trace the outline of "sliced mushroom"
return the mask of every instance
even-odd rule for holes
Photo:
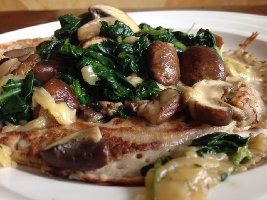
[[[2,58],[0,61],[0,65],[1,65],[5,62],[9,60],[9,58]]]
[[[32,54],[22,63],[21,64],[13,73],[15,75],[25,75],[30,71],[31,71],[38,61],[39,62],[41,60],[40,56],[37,54]]]
[[[243,81],[232,81],[234,80],[233,78],[231,83],[235,86],[229,90],[228,91],[227,89],[222,98],[225,102],[231,105],[233,109],[233,119],[237,122],[237,126],[242,126],[242,127],[246,126],[255,125],[259,119],[257,118],[261,117],[257,115],[257,110],[259,106],[256,102],[257,102],[257,98],[259,98],[256,91],[251,87],[249,82]],[[231,77],[227,80],[231,82]]]
[[[34,53],[34,48],[32,47],[26,47],[28,48],[20,49],[15,49],[5,52],[3,55],[7,57],[14,58],[19,58],[17,59],[21,62],[24,62],[30,55]]]
[[[98,44],[110,38],[99,36],[94,36],[94,37],[87,39],[83,40],[80,44],[79,46],[82,48],[88,48],[93,44]]]
[[[162,123],[167,120],[172,116],[174,115],[174,113],[181,109],[182,105],[182,99],[180,94],[178,91],[171,89],[167,89],[155,94],[153,97],[152,101],[143,101],[145,100],[138,101],[131,103],[129,101],[127,107],[131,106],[133,109],[137,111],[137,115],[145,118],[151,122],[152,123],[157,125]]]
[[[114,24],[116,20],[117,19],[111,16],[110,17],[106,17],[98,18],[95,19],[90,21],[79,28],[78,27],[77,34],[78,40],[80,41],[94,37],[99,35],[101,26],[102,26],[101,21],[105,21],[109,24]]]
[[[116,8],[110,6],[102,5],[94,5],[89,8],[89,12],[91,13],[93,20],[90,21],[82,26],[82,27],[78,28],[77,32],[78,40],[81,41],[90,38],[94,36],[98,36],[100,31],[101,25],[101,21],[106,21],[108,24],[113,25],[117,19],[118,20],[123,22],[127,25],[134,31],[132,32],[138,32],[139,28],[137,24],[124,12]]]
[[[19,62],[17,58],[12,58],[14,59],[9,59],[4,62],[0,65],[0,78],[1,78],[9,74],[13,71],[17,69],[21,64],[21,62]]]
[[[223,101],[221,98],[226,90],[234,85],[230,83],[218,80],[203,80],[193,85],[192,88],[196,91],[191,94],[188,102],[188,106],[190,114],[193,118],[201,121],[208,124],[219,126],[224,126],[229,124],[232,120],[233,111],[231,106]]]
[[[98,102],[88,103],[85,108],[82,109],[83,114],[86,121],[92,122],[96,122],[106,117],[108,117],[112,116],[117,113],[118,108],[123,105],[121,102],[113,103],[115,102],[104,101],[100,101]]]
[[[138,26],[135,21],[124,12],[121,10],[117,8],[106,5],[94,5],[89,8],[89,11],[94,19],[108,16],[112,16],[118,20],[123,22],[132,29],[133,32],[137,32],[140,30]]]
[[[81,171],[92,170],[100,168],[107,164],[107,158],[106,143],[102,136],[100,131],[98,127],[94,126],[71,134],[64,137],[58,140],[44,148],[40,153],[43,159],[47,162],[52,166],[63,169],[77,170]]]
[[[114,103],[116,102],[102,101],[97,102],[102,106],[103,110],[103,113],[107,116],[112,116],[117,113],[118,108],[123,105],[121,102],[118,102]]]

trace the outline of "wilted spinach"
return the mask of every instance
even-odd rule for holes
[[[1,93],[0,98],[0,114],[1,120],[3,120],[13,124],[17,124],[22,121],[28,121],[32,119],[32,110],[30,109],[31,99],[33,91],[33,86],[37,86],[40,85],[40,82],[35,80],[34,77],[32,70],[26,76],[24,80],[16,81],[9,79],[6,84],[2,86],[3,90]]]
[[[156,82],[157,81],[155,81],[151,79],[149,80],[147,80],[141,83],[137,84],[136,91],[136,96],[134,98],[135,100],[144,99],[149,99],[151,96],[153,94],[161,91],[161,90],[158,86]]]
[[[223,132],[215,132],[215,133],[207,135],[197,139],[193,140],[191,146],[199,146],[202,148],[201,149],[197,151],[198,155],[202,157],[203,157],[204,153],[214,154],[217,153],[225,153],[229,155],[232,162],[236,168],[237,168],[240,163],[248,162],[252,159],[252,155],[250,151],[248,149],[248,143],[251,138],[251,137],[244,138],[239,135],[235,134],[230,134]]]
[[[59,20],[61,25],[61,29],[55,31],[54,33],[54,37],[58,40],[69,38],[76,38],[77,33],[77,29],[83,25],[87,22],[91,20],[91,18],[89,12],[87,12],[77,17],[72,15],[73,14],[67,14],[59,17]]]
[[[135,35],[134,34],[134,33],[127,25],[120,21],[115,21],[114,25],[109,25],[107,22],[103,21],[100,23],[102,24],[99,35],[102,36],[104,36],[112,39],[116,41],[117,41],[118,37],[121,37],[123,39],[127,37]]]
[[[134,95],[134,88],[131,84],[123,75],[116,71],[107,67],[91,58],[87,57],[83,57],[77,65],[80,70],[83,66],[91,65],[94,72],[97,76],[99,80],[97,81],[96,86],[101,93],[106,97],[113,100],[126,99],[132,99]]]
[[[90,101],[92,97],[90,98],[91,95],[89,94],[88,90],[85,89],[81,87],[80,83],[78,79],[77,79],[73,81],[71,85],[70,83],[70,87],[74,92],[78,99],[81,104],[85,104],[89,102]]]

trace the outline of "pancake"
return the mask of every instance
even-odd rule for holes
[[[189,115],[187,109],[177,113],[166,121],[158,125],[154,125],[147,120],[141,117],[132,117],[128,119],[115,118],[107,122],[89,123],[80,118],[70,125],[51,124],[47,127],[43,128],[35,128],[17,131],[16,129],[7,131],[3,129],[0,135],[0,144],[4,144],[12,149],[12,159],[21,164],[40,168],[45,173],[87,182],[109,183],[116,184],[131,185],[142,184],[144,179],[141,175],[140,171],[142,167],[154,162],[158,157],[165,156],[173,156],[172,152],[184,146],[190,145],[193,139],[215,132],[226,132],[231,133],[248,130],[252,128],[266,128],[267,92],[265,88],[267,64],[259,61],[252,55],[245,51],[247,42],[237,51],[232,50],[224,53],[224,57],[232,58],[245,66],[249,66],[250,74],[250,79],[245,79],[239,76],[228,76],[226,81],[236,87],[234,94],[225,94],[225,102],[233,108],[234,117],[231,123],[225,126],[213,126],[194,119]],[[40,154],[43,149],[49,145],[62,138],[75,132],[94,126],[98,127],[105,142],[107,155],[107,164],[97,169],[84,171],[85,170],[79,170],[61,169],[53,166],[45,161]],[[3,45],[3,51],[10,49],[9,45]],[[35,44],[35,41],[23,40],[28,44]],[[15,42],[11,44],[14,47],[21,46]],[[18,43],[24,43],[21,39]]]

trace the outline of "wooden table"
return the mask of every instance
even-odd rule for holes
[[[10,31],[39,24],[55,21],[59,18],[58,17],[64,14],[71,13],[77,16],[82,13],[87,11],[87,9],[82,9],[76,10],[65,10],[43,11],[16,11],[4,12],[0,12],[0,34]],[[221,7],[223,6],[217,7],[205,7],[177,8],[172,9],[174,10],[205,10],[222,11],[235,12],[253,14],[263,15],[267,16],[267,4],[260,6],[233,6]],[[126,12],[142,11],[144,10],[135,10],[127,9]],[[267,20],[266,23],[267,25]]]

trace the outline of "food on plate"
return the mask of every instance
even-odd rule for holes
[[[0,113],[2,125],[0,137],[0,144],[8,146],[12,150],[11,158],[21,164],[38,167],[45,173],[88,182],[102,182],[128,185],[141,184],[145,181],[140,171],[143,167],[155,162],[159,157],[166,156],[175,157],[177,151],[191,144],[194,139],[217,132],[225,132],[232,133],[257,128],[266,128],[266,94],[265,85],[266,63],[258,61],[253,55],[245,52],[247,45],[255,39],[257,33],[253,34],[237,51],[227,51],[221,56],[223,41],[219,36],[215,36],[207,29],[201,29],[195,35],[160,27],[155,28],[143,23],[138,26],[127,14],[108,6],[96,5],[89,8],[89,12],[76,17],[70,14],[60,17],[61,28],[55,31],[52,38],[43,40],[39,45],[33,45],[33,51],[27,46],[20,51],[8,49],[3,55],[0,68],[7,69],[1,78]],[[190,62],[192,51],[196,58],[195,62]],[[3,48],[9,45],[4,43]]]
[[[219,133],[214,133],[194,140],[190,146],[180,149],[176,153],[175,158],[167,157],[162,157],[156,160],[153,166],[151,165],[147,166],[142,169],[144,174],[147,173],[146,178],[146,192],[142,195],[138,196],[138,200],[145,199],[166,199],[170,200],[181,199],[203,200],[206,199],[209,189],[226,180],[229,175],[236,173],[245,171],[263,157],[266,156],[267,144],[267,138],[265,134],[261,133],[253,137],[243,138],[240,136],[235,134]],[[148,171],[152,166],[153,168]]]

